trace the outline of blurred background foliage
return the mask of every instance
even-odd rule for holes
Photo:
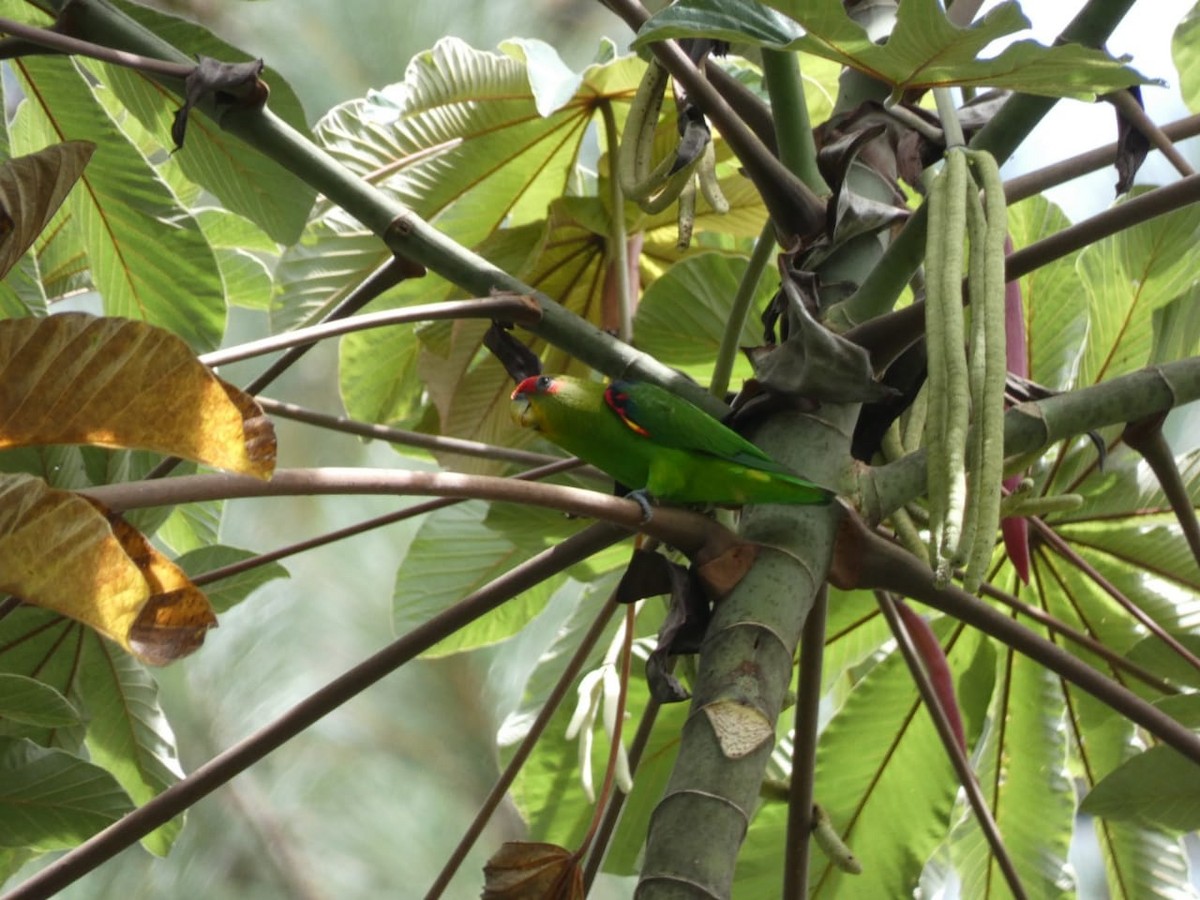
[[[184,832],[165,861],[135,846],[59,895],[80,900],[192,897],[265,900],[420,896],[430,885],[497,776],[496,730],[517,701],[527,668],[513,662],[553,635],[563,616],[550,610],[519,645],[440,660],[412,662],[191,809]],[[183,769],[189,772],[392,640],[394,574],[417,526],[405,522],[284,560],[292,578],[273,582],[227,613],[202,652],[158,672],[164,709],[176,731]],[[581,0],[529,0],[520,4],[474,0],[381,3],[376,0],[169,0],[146,4],[194,20],[281,72],[302,99],[310,125],[334,105],[403,79],[408,60],[449,34],[486,50],[515,35],[553,43],[570,66],[581,69],[595,54],[602,33],[622,26],[598,4]],[[270,549],[395,510],[399,502],[384,497],[312,497],[229,502],[221,539],[236,546]],[[413,466],[386,445],[277,420],[281,466]],[[327,342],[272,386],[271,396],[338,414],[336,342]],[[524,833],[513,808],[503,807],[445,897],[477,897],[488,849]],[[231,308],[226,345],[269,333],[265,313]],[[252,379],[262,365],[251,362],[223,368],[222,375],[238,385]],[[294,583],[324,602],[299,609]],[[595,896],[626,896],[625,887],[602,885]],[[53,859],[53,854],[28,867],[25,874]]]

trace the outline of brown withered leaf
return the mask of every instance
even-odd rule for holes
[[[94,143],[82,141],[69,141],[47,147],[35,153],[9,160],[0,165],[0,279],[7,274],[40,234],[82,173],[96,148]]]
[[[259,59],[236,63],[226,63],[209,57],[199,56],[197,65],[185,80],[185,103],[175,114],[171,131],[176,150],[181,149],[185,140],[187,121],[191,110],[203,100],[211,98],[219,106],[237,106],[245,108],[261,108],[266,102],[269,92],[266,84],[259,79],[265,64]]]
[[[700,584],[688,569],[655,552],[638,549],[634,553],[614,595],[618,603],[632,603],[645,598],[665,594],[669,595],[668,611],[659,630],[656,648],[649,655],[646,662],[647,684],[654,699],[661,703],[681,702],[691,695],[671,671],[671,656],[698,652],[711,618],[710,604]]]
[[[151,547],[144,537],[119,519],[113,529],[105,512],[92,502],[73,493],[54,489],[30,475],[0,475],[0,588],[29,604],[48,609],[81,622],[112,639],[145,662],[161,666],[191,652],[201,644],[205,631],[217,623],[206,598],[176,566]]]
[[[99,318],[78,312],[51,316],[0,321],[0,448],[46,444],[89,444],[121,448],[143,448],[196,461],[239,473],[268,479],[274,469],[276,450],[273,428],[254,399],[214,376],[179,337],[155,326],[119,318]]]
[[[696,574],[714,599],[718,600],[728,595],[749,571],[758,555],[758,545],[746,541],[734,545],[717,557],[696,568]]]
[[[489,860],[484,869],[485,881],[483,900],[582,900],[585,896],[582,874],[577,858],[569,851],[554,844],[534,842],[506,842]]]
[[[106,516],[116,539],[144,577],[151,593],[130,627],[125,643],[132,652],[145,662],[155,665],[164,665],[190,654],[201,646],[209,628],[216,627],[217,618],[206,596],[187,577],[184,572],[152,546],[145,536],[123,519],[95,504],[101,514]]]

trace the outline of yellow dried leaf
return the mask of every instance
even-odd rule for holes
[[[484,869],[485,877],[484,900],[582,900],[585,896],[581,871],[576,855],[556,844],[514,841],[505,843],[489,860]]]
[[[214,376],[176,335],[148,324],[117,318],[99,318],[78,312],[39,318],[0,321],[0,448],[46,444],[91,444],[110,447],[148,449],[201,462],[234,472],[269,478],[274,468],[276,445],[273,428],[254,399]]]
[[[81,141],[69,141],[47,147],[35,153],[9,160],[0,165],[0,277],[5,276],[40,234],[82,173],[96,147],[93,143]]]
[[[198,649],[208,628],[215,626],[217,620],[206,598],[176,566],[151,547],[144,537],[122,520],[116,520],[116,531],[98,505],[73,493],[50,488],[42,481],[27,475],[0,475],[0,588],[30,604],[49,609],[79,621],[114,640],[147,663],[163,665]]]

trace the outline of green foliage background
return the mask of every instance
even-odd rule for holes
[[[513,45],[502,58],[475,52],[513,34],[547,39],[581,72],[595,54],[597,29],[614,23],[593,4],[548,4],[544,10],[503,4],[344,4],[334,24],[319,24],[329,4],[262,1],[196,9],[232,42],[275,63],[306,105],[279,89],[271,100],[296,121],[307,118],[330,153],[460,241],[594,320],[601,257],[594,246],[611,216],[594,184],[572,169],[576,150],[588,151],[586,94],[629,91],[640,73],[635,63],[608,60],[586,72],[564,106],[530,126],[529,105],[545,103],[552,79],[533,44]],[[409,665],[196,807],[165,864],[136,847],[64,893],[68,897],[298,897],[408,895],[428,885],[496,773],[493,737],[508,711],[535,706],[585,618],[564,599],[583,591],[580,609],[589,613],[606,593],[619,550],[542,587],[439,648],[483,647],[473,654]],[[397,629],[573,530],[556,517],[474,506],[437,515],[421,526],[397,526],[287,561],[291,580],[272,582],[227,613],[203,652],[159,674],[162,702],[190,770],[389,640]],[[841,713],[823,734],[818,765],[842,777],[820,797],[837,821],[855,820],[868,838],[854,848],[874,864],[854,890],[890,896],[945,836],[933,825],[960,814],[950,773],[898,658],[871,655],[884,632],[871,604],[850,595],[835,597],[827,668],[845,679],[831,685]],[[1044,811],[1033,834],[1012,823],[1012,844],[1031,884],[1050,895],[1063,878],[1073,806],[1072,784],[1044,761],[1065,758],[1063,723],[1097,752],[1085,777],[1094,781],[1122,761],[1132,729],[1086,701],[1073,708],[1043,671],[943,619],[939,622],[971,734],[1005,809]],[[1164,316],[1182,314],[1200,218],[1187,211],[1100,244],[1035,274],[1027,284],[1033,378],[1063,388],[1130,370],[1163,349]],[[110,312],[130,311],[125,297],[151,293],[151,312],[202,349],[297,324],[321,313],[387,253],[348,216],[320,209],[275,271],[276,296],[254,252],[270,244],[244,221],[209,208],[180,221],[180,256],[192,264],[190,318],[174,320],[170,276],[140,269],[146,285],[101,284]],[[490,441],[507,429],[504,376],[491,360],[471,365],[480,332],[470,325],[372,333],[345,340],[339,360],[324,346],[270,393],[374,420],[396,420]],[[1161,498],[1128,455],[1098,473],[1082,440],[1041,462],[1032,473],[1040,486],[1078,489],[1088,504],[1055,524],[1106,575],[1180,630],[1195,627],[1195,600],[1164,603],[1135,576],[1141,565],[1182,591],[1200,587],[1169,534]],[[733,215],[700,225],[702,250],[678,265],[670,214],[635,220],[646,236],[643,278],[662,276],[639,311],[640,348],[703,378],[742,262],[733,255],[757,235],[763,207],[722,160]],[[409,60],[449,32],[463,36],[419,57],[423,73],[467,73],[444,90],[503,95],[467,122],[492,168],[465,151],[460,181],[446,183],[445,161],[392,174],[384,164],[462,128],[442,114],[442,82],[429,89],[428,106],[389,122],[396,96],[366,91],[402,80]],[[199,198],[184,154],[165,161],[140,192],[119,192],[144,173],[145,159],[133,149],[162,113],[122,74],[105,73],[114,93],[135,113],[97,178],[101,202],[159,213],[176,195],[190,205]],[[225,503],[220,541],[232,547],[274,547],[394,508],[386,499],[309,499]],[[538,838],[568,840],[581,832],[587,811],[575,779],[561,776],[577,748],[561,736],[569,708],[561,713],[513,793]],[[1187,881],[1183,853],[1169,834],[1117,825],[1099,836],[1109,860],[1135,887],[1168,891]],[[1062,587],[1060,616],[1133,653],[1139,636],[1086,581],[1048,556],[1038,559],[1037,576]],[[280,422],[281,465],[396,465],[394,451]],[[765,897],[777,890],[782,814],[769,806],[756,819],[740,862],[738,892]],[[45,106],[108,129],[112,96],[78,102],[60,60],[31,60],[28,76],[58,91]],[[151,751],[145,765],[121,780],[138,801],[166,779],[170,728],[147,714],[135,742]],[[211,544],[222,510],[215,505],[171,515],[159,535],[180,552]],[[631,821],[646,821],[671,764],[674,730],[663,728],[630,803]],[[1020,246],[1062,226],[1062,212],[1037,198],[1013,208],[1013,232]],[[980,835],[963,823],[946,846],[971,891],[989,875],[977,866]],[[145,471],[136,455],[118,462],[69,451],[54,463],[61,482],[86,483],[99,465]],[[388,294],[386,305],[432,300],[457,293],[432,276]],[[257,218],[280,241],[301,231],[295,207],[284,202]],[[466,865],[477,873],[487,848],[523,832],[510,808]],[[40,119],[13,125],[13,152],[33,149],[50,127]],[[67,236],[40,249],[45,268],[69,282]],[[632,827],[618,837],[610,865],[631,872],[639,850]],[[120,671],[110,698],[138,699],[151,689],[137,673]],[[11,287],[2,298],[7,309],[38,308],[46,299]],[[914,823],[909,845],[877,838],[899,818]],[[133,216],[114,233],[126,245],[150,240]],[[459,389],[420,400],[413,375]],[[536,156],[539,172],[515,189],[505,165],[518,172]],[[243,384],[256,369],[244,363],[221,374]],[[178,826],[158,832],[149,847],[165,851]],[[997,582],[1021,592],[999,554]],[[103,650],[93,638],[82,658],[100,667]],[[460,879],[453,896],[475,896],[474,877]],[[1002,737],[985,726],[997,714],[1010,726]],[[266,195],[294,199],[286,184],[274,183]],[[815,876],[835,888],[842,876],[828,869]],[[552,662],[526,678],[546,647]],[[100,760],[104,742],[92,737],[88,748]],[[1196,454],[1184,474],[1195,490]],[[222,285],[241,308],[224,309]],[[653,611],[638,629],[653,632]]]

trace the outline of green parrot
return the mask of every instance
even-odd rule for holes
[[[606,384],[565,376],[538,375],[526,378],[512,391],[512,415],[517,424],[534,429],[555,444],[599,468],[636,493],[674,503],[736,506],[748,503],[815,504],[829,503],[834,493],[796,475],[754,445],[694,405],[651,383],[616,381]]]

